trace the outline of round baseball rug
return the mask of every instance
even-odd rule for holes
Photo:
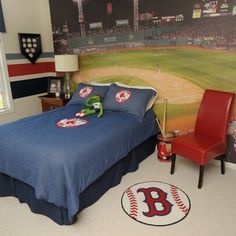
[[[148,225],[159,226],[165,226],[174,224],[179,222],[185,218],[188,214],[192,205],[188,196],[184,191],[173,185],[167,183],[155,181],[151,181],[147,182],[138,183],[126,189],[122,196],[121,203],[124,211],[128,215],[133,219],[137,221]]]

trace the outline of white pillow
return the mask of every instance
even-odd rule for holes
[[[158,96],[158,94],[157,90],[152,87],[146,86],[132,86],[118,82],[115,82],[116,85],[128,88],[144,89],[151,89],[155,91],[156,93],[156,95],[151,98],[146,107],[145,111],[149,111],[147,110],[151,109],[155,102]]]
[[[94,81],[90,81],[89,84],[97,86],[109,86],[113,83],[102,83]]]

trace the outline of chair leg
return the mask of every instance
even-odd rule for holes
[[[171,169],[170,174],[174,174],[175,170],[176,154],[174,153],[172,153],[171,160]]]
[[[202,187],[204,172],[204,166],[200,165],[199,174],[198,188],[201,189]]]
[[[225,155],[223,155],[221,159],[221,172],[224,176],[225,172]]]

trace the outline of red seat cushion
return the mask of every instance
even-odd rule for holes
[[[172,141],[172,152],[191,160],[192,160],[200,165],[204,165],[211,159],[221,155],[225,153],[226,148],[226,144],[225,140],[221,140],[217,138],[211,136],[207,136],[202,134],[191,133],[186,135],[180,136],[176,138]]]

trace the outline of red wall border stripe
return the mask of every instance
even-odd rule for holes
[[[20,76],[34,74],[44,73],[51,72],[55,72],[55,63],[53,62],[38,62],[40,63],[32,64],[16,64],[8,65],[8,70],[10,78],[11,77],[16,76]]]

